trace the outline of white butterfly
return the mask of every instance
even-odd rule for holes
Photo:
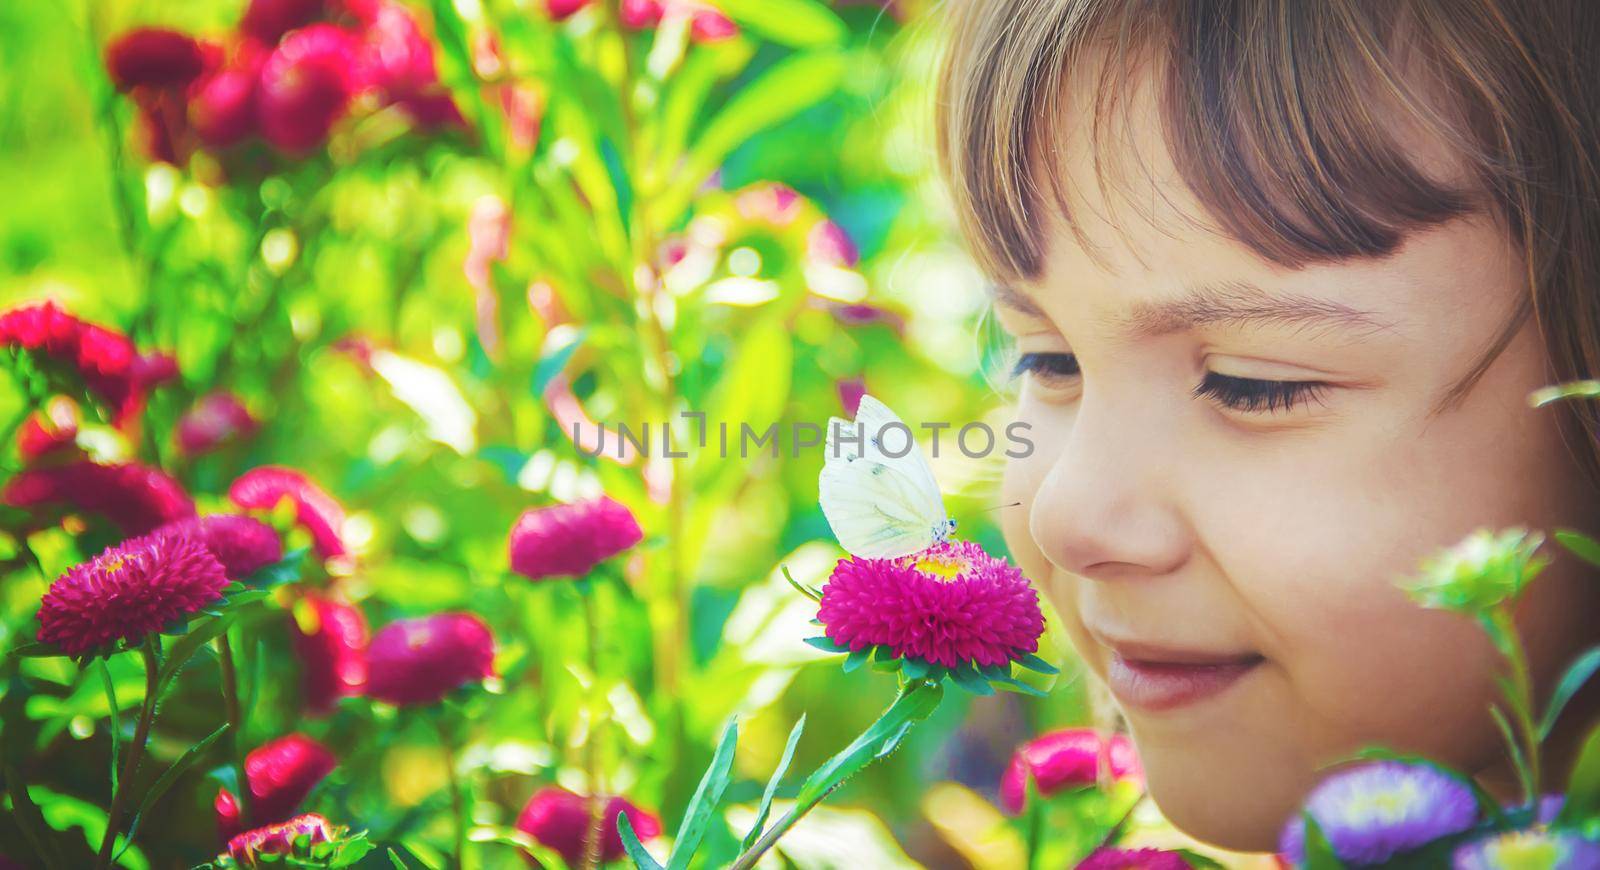
[[[912,438],[911,430],[879,400],[863,394],[854,423],[836,417],[830,418],[825,443],[825,463],[819,479],[820,503],[828,523],[843,547],[852,554],[864,558],[895,558],[915,553],[949,539],[957,524],[949,518],[929,462]],[[884,450],[883,439],[903,453],[895,457]]]

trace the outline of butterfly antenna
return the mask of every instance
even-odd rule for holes
[[[1003,509],[1011,507],[1020,506],[1022,503],[1019,501],[1001,505],[1000,505],[985,509],[985,512]]]

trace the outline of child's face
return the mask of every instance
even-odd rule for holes
[[[1417,233],[1390,258],[1285,270],[1253,256],[1243,245],[1183,221],[1202,214],[1135,103],[1131,145],[1148,164],[1150,181],[1133,192],[1156,221],[1099,192],[1087,147],[1069,140],[1058,153],[1075,190],[1072,211],[1093,249],[1059,224],[1050,232],[1046,274],[999,299],[998,318],[1038,367],[1024,378],[1017,417],[1030,423],[1035,452],[1008,467],[1005,499],[1026,507],[1005,513],[1008,542],[1029,574],[1044,581],[1080,654],[1118,699],[1145,763],[1151,795],[1174,823],[1200,838],[1238,849],[1269,849],[1323,766],[1372,744],[1425,754],[1475,773],[1499,764],[1500,741],[1488,715],[1497,658],[1475,623],[1412,605],[1393,581],[1477,527],[1590,528],[1600,506],[1563,445],[1553,409],[1530,409],[1528,392],[1546,384],[1544,349],[1532,324],[1520,331],[1460,403],[1434,413],[1445,394],[1491,344],[1525,287],[1505,232],[1486,221],[1463,220]],[[1534,586],[1520,617],[1543,684],[1594,635],[1597,584],[1560,558]],[[1310,395],[1229,393],[1262,386],[1225,378],[1320,383]]]

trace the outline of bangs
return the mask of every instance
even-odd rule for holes
[[[941,82],[940,155],[966,237],[981,265],[998,281],[1037,278],[1042,271],[1046,225],[1058,217],[1076,231],[1059,154],[1075,129],[1088,142],[1101,189],[1129,188],[1149,176],[1126,171],[1129,149],[1118,112],[1141,77],[1153,90],[1162,137],[1183,180],[1215,226],[1269,262],[1294,269],[1318,261],[1388,255],[1414,230],[1490,208],[1519,234],[1509,202],[1521,174],[1508,145],[1521,78],[1486,68],[1517,47],[1502,21],[1473,18],[1473,3],[1455,4],[1447,18],[1402,0],[1132,0],[1042,0],[998,3],[968,1],[954,8],[957,38],[948,52]],[[1067,92],[1092,95],[1085,105],[1066,106]],[[1149,200],[1149,189],[1122,201]]]

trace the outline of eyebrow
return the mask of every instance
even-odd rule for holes
[[[1318,327],[1367,333],[1391,329],[1392,325],[1382,321],[1373,313],[1330,300],[1296,294],[1270,293],[1250,283],[1229,281],[1193,286],[1183,295],[1172,299],[1134,304],[1127,312],[1109,317],[1108,322],[1134,338],[1156,337],[1219,324],[1288,326],[1302,328]],[[999,285],[992,290],[996,303],[1031,317],[1045,317],[1042,308],[1024,292],[1007,285]]]

